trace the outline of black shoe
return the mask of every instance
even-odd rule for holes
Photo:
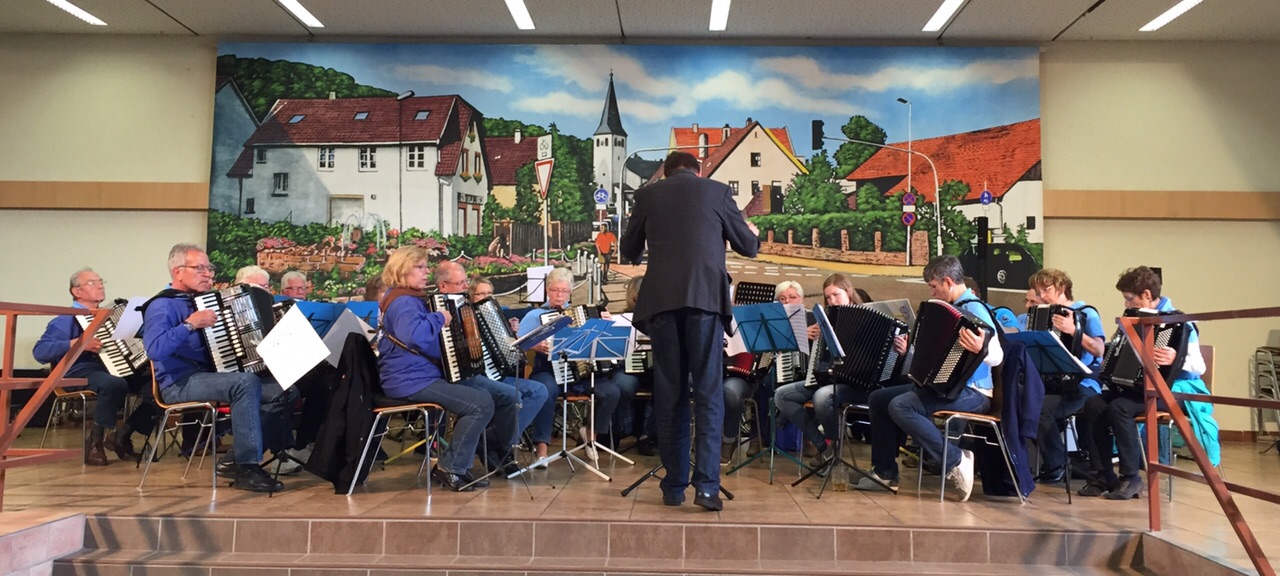
[[[636,445],[636,450],[640,455],[647,456],[653,456],[657,454],[657,438],[650,436],[648,436],[639,440]]]
[[[1108,492],[1105,497],[1110,500],[1123,500],[1136,499],[1140,497],[1144,484],[1140,476],[1134,476],[1123,479],[1118,487]]]
[[[685,499],[683,492],[678,493],[663,493],[663,504],[666,506],[679,506],[684,503]]]
[[[228,479],[237,480],[239,473],[239,468],[234,460],[224,459],[219,459],[215,467],[215,473],[217,477]]]
[[[465,484],[470,484],[476,488],[485,488],[489,487],[490,483],[487,479],[483,478],[479,479],[470,471],[466,471],[461,477]]]
[[[1038,482],[1042,484],[1060,484],[1064,481],[1065,475],[1065,467],[1060,467],[1042,473],[1037,479]]]
[[[1077,492],[1078,495],[1089,497],[1098,497],[1108,493],[1116,487],[1115,484],[1108,483],[1104,481],[1096,480],[1090,480],[1086,485]]]
[[[699,492],[695,497],[694,503],[710,511],[719,511],[723,510],[723,502],[717,493],[703,493]]]
[[[437,465],[432,468],[430,475],[432,479],[440,483],[442,487],[454,492],[470,492],[474,490],[474,486],[467,486],[468,482],[464,477],[444,471]]]
[[[238,467],[235,476],[234,488],[254,492],[277,492],[284,489],[284,484],[274,479],[256,464],[246,464]]]
[[[510,452],[505,455],[497,455],[491,454],[488,460],[487,472],[492,473],[498,473],[504,476],[508,476],[520,470],[520,466],[517,465],[513,452]]]

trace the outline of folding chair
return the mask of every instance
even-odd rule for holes
[[[147,461],[137,490],[142,490],[155,453],[162,441],[167,428],[175,433],[179,427],[193,424],[179,422],[168,428],[171,416],[193,411],[208,412],[205,417],[194,423],[200,427],[195,444],[198,447],[203,439],[204,449],[201,453],[198,469],[202,467],[206,455],[214,453],[214,429],[217,422],[217,406],[211,401],[197,401],[169,404],[163,400],[155,375],[154,363],[152,363],[152,387],[153,395],[158,407],[164,409],[164,413],[159,423],[148,438],[142,452],[142,460]],[[215,494],[217,485],[216,465],[211,467],[211,486]],[[183,476],[186,479],[194,454],[188,460]]]
[[[945,467],[950,441],[958,441],[965,437],[981,440],[989,445],[999,446],[1010,476],[1015,484],[1015,489],[1022,505],[1027,501],[1020,488],[1016,486],[1017,481],[1007,443],[1000,429],[999,403],[993,401],[991,413],[984,414],[953,411],[940,411],[933,413],[932,418],[944,420],[942,428],[944,436],[942,463]],[[997,441],[993,444],[986,436],[976,434],[971,431],[973,426],[986,426],[992,429]],[[940,501],[945,501],[945,488],[947,479],[945,469],[941,477]],[[951,425],[953,420],[961,422],[965,425],[958,434],[953,435]],[[923,472],[918,477],[918,491],[922,488]],[[995,395],[1000,393],[997,389]]]
[[[62,379],[63,386],[58,387],[53,390],[55,397],[41,440],[40,447],[44,447],[50,428],[54,420],[62,416],[70,404],[78,399],[81,403],[82,421],[82,434],[79,442],[84,443],[87,434],[87,421],[90,417],[87,412],[87,401],[96,398],[96,393],[86,388],[77,388],[88,384],[86,379]],[[69,389],[76,386],[76,389]]]
[[[418,479],[431,459],[431,450],[434,438],[441,426],[432,424],[430,412],[436,411],[443,415],[445,413],[443,407],[434,403],[407,403],[403,400],[395,399],[379,394],[375,397],[374,420],[348,490],[347,495],[351,495],[360,478],[360,473],[365,464],[370,461],[369,454],[371,446],[380,445],[382,438],[386,436],[389,428],[381,428],[382,424],[396,415],[422,414],[426,434],[425,445],[426,454],[417,474]],[[428,481],[427,492],[431,496],[431,482]],[[377,437],[378,443],[373,442]]]

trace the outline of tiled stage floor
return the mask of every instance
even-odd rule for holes
[[[828,491],[820,501],[814,498],[818,485],[815,481],[793,488],[788,485],[796,476],[795,465],[779,460],[777,480],[770,486],[766,464],[759,463],[723,481],[736,496],[721,513],[710,513],[689,504],[678,508],[662,507],[656,479],[648,482],[626,499],[618,493],[657,462],[646,457],[633,466],[601,460],[615,479],[608,483],[583,469],[572,475],[562,461],[531,475],[529,488],[519,481],[498,480],[491,488],[473,493],[450,493],[437,488],[429,499],[424,483],[415,480],[418,460],[405,459],[375,473],[351,498],[335,494],[327,482],[306,474],[287,479],[287,490],[270,498],[222,487],[210,497],[208,468],[181,479],[183,461],[172,455],[154,466],[145,490],[136,490],[140,474],[132,465],[116,462],[105,468],[84,468],[73,461],[18,469],[8,474],[3,509],[56,508],[109,516],[197,516],[239,518],[317,518],[575,520],[792,525],[972,528],[992,530],[1145,531],[1147,527],[1147,499],[1119,502],[1077,497],[1068,505],[1062,486],[1040,486],[1025,507],[1015,499],[984,498],[978,488],[971,502],[937,501],[937,477],[927,476],[924,494],[916,494],[913,469],[905,469],[902,494]],[[1161,496],[1165,530],[1159,536],[1237,567],[1252,570],[1243,550],[1207,487],[1177,480],[1173,503]],[[1232,481],[1267,489],[1280,469],[1280,455],[1257,453],[1265,444],[1225,445],[1223,471]],[[1280,515],[1274,506],[1238,496],[1237,502],[1270,557],[1280,559]],[[50,444],[71,446],[79,430],[61,432]],[[40,434],[28,432],[18,442],[19,447],[37,445]],[[857,446],[862,463],[868,460],[865,446]]]

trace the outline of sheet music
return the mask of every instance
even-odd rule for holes
[[[809,355],[809,341],[807,335],[807,323],[805,311],[802,304],[789,304],[784,306],[800,352],[805,355]]]
[[[540,266],[530,268],[526,270],[528,295],[525,301],[532,302],[541,303],[546,301],[545,292],[545,278],[555,266]]]
[[[140,329],[143,323],[143,317],[142,313],[138,308],[150,298],[146,297],[134,297],[129,299],[112,335],[112,338],[116,340],[126,340],[135,336]]]
[[[750,352],[743,339],[741,332],[738,328],[737,320],[731,318],[730,329],[730,333],[726,338],[725,354],[731,357],[740,354]]]
[[[288,311],[256,348],[257,353],[263,360],[283,389],[288,389],[317,364],[330,354],[328,347],[315,331],[304,313],[296,306]]]
[[[909,330],[913,327],[915,320],[915,311],[909,299],[896,299],[871,302],[862,305],[879,311],[902,322],[907,325]]]
[[[322,339],[329,351],[327,362],[337,368],[348,334],[353,333],[359,333],[368,340],[372,338],[373,329],[349,309],[345,309]]]
[[[1069,358],[1081,374],[1086,375],[1092,372],[1091,368],[1067,350],[1060,339],[1047,331],[1022,331],[1005,336],[1011,341],[1023,343],[1031,354],[1033,362],[1039,363],[1044,360],[1043,355],[1040,350],[1046,348],[1053,348],[1057,353],[1047,360],[1060,360],[1058,357]],[[1060,366],[1041,366],[1037,364],[1036,369],[1043,373],[1056,373],[1051,370]],[[1064,370],[1063,373],[1071,373]]]

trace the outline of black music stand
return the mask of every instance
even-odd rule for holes
[[[846,433],[843,416],[839,423],[840,429],[837,433],[832,456],[822,466],[812,469],[797,480],[790,486],[795,487],[816,475],[824,477],[817,496],[817,500],[821,498],[831,480],[831,473],[838,467],[842,466],[861,477],[866,478],[892,492],[888,485],[862,469],[854,462],[847,461],[843,457],[844,439]],[[823,337],[827,344],[826,348],[833,364],[840,364],[845,356],[843,348],[836,335],[824,310],[821,305],[815,304],[813,310],[814,315]]]
[[[744,343],[751,353],[799,351],[798,339],[793,329],[786,308],[777,302],[741,306],[734,306],[733,313]],[[727,476],[768,455],[770,472],[769,483],[772,485],[775,457],[779,455],[793,462],[802,468],[807,468],[803,462],[791,454],[776,447],[776,433],[767,449],[763,450],[723,474]],[[771,399],[766,412],[770,421],[770,429],[775,430],[776,409]]]

